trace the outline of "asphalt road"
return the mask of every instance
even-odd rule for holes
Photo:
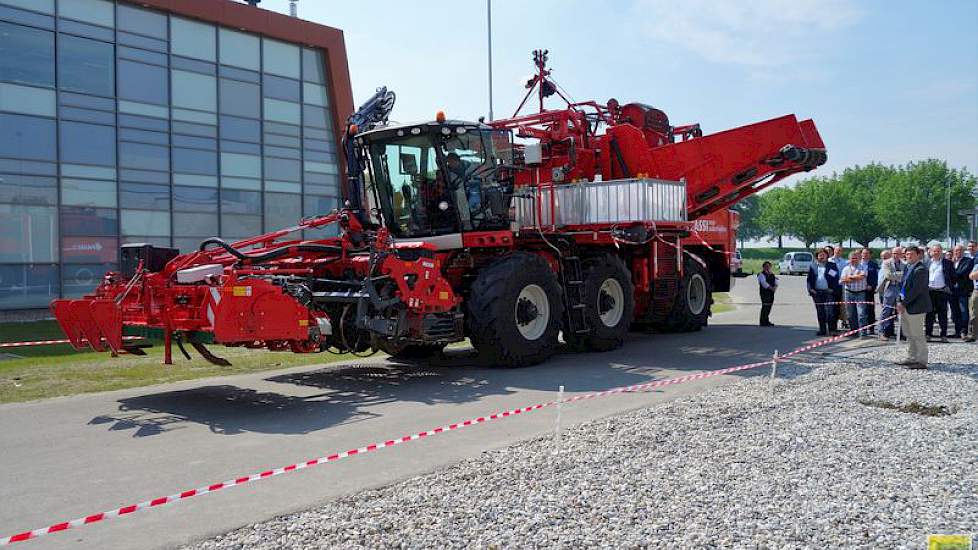
[[[801,277],[784,277],[777,301],[794,304],[774,307],[774,329],[757,327],[758,305],[745,305],[715,316],[703,332],[677,335],[632,334],[623,349],[603,354],[561,354],[541,366],[512,370],[481,367],[468,350],[458,350],[436,365],[409,366],[378,360],[191,381],[151,387],[0,406],[0,537],[173,493],[499,411],[551,400],[562,383],[571,395],[767,359],[775,349],[786,352],[814,339],[814,314]],[[552,431],[555,410],[544,410],[445,434],[205,496],[27,542],[23,547],[109,549],[167,548],[328,501],[336,497],[424,473],[495,448]],[[565,406],[562,415],[565,425],[616,414],[738,380],[729,374],[644,393],[619,395]],[[757,303],[756,281],[742,278],[732,293],[737,302]],[[844,354],[844,348],[872,343],[848,342],[829,351]]]

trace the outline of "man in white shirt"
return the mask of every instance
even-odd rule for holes
[[[940,341],[947,344],[949,298],[955,281],[953,262],[945,258],[942,246],[935,243],[929,250],[930,258],[926,265],[928,269],[928,287],[933,310],[925,316],[926,336],[932,339],[936,337],[933,333],[934,324],[936,319],[940,329]]]
[[[864,329],[868,323],[868,315],[865,303],[865,291],[867,287],[867,271],[859,267],[860,254],[854,251],[850,253],[848,264],[843,268],[840,279],[844,289],[844,299],[850,322],[850,329]],[[851,338],[866,332],[861,330],[860,332],[850,335]]]

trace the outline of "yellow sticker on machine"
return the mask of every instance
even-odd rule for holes
[[[440,291],[439,294],[439,299],[441,300],[445,300],[449,299],[449,293],[445,291]]]
[[[233,296],[238,297],[252,296],[252,286],[232,286],[232,292]]]
[[[309,320],[307,319],[299,319],[298,322],[299,326],[304,327],[310,326],[309,325]]]

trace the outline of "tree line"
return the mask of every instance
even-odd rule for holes
[[[896,167],[877,164],[847,168],[840,174],[805,179],[793,187],[776,187],[762,194],[750,196],[733,207],[742,216],[738,234],[742,248],[747,240],[764,239],[776,240],[780,249],[783,237],[791,236],[805,243],[806,249],[822,241],[839,242],[850,240],[865,246],[875,239],[913,240],[923,243],[933,240],[943,240],[946,234],[948,189],[950,185],[951,236],[964,237],[968,232],[968,221],[958,210],[975,208],[978,179],[966,170],[949,168],[944,161],[932,159]]]

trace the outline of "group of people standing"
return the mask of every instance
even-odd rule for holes
[[[847,323],[853,337],[876,333],[876,304],[878,299],[880,307],[879,339],[884,340],[895,338],[894,318],[899,311],[903,335],[909,342],[909,358],[901,363],[909,368],[926,368],[927,360],[926,341],[932,339],[948,342],[948,310],[951,315],[955,338],[974,343],[978,334],[978,243],[972,241],[966,246],[955,246],[948,258],[939,244],[932,245],[925,254],[918,246],[898,247],[881,252],[879,265],[868,248],[852,251],[846,258],[841,247],[828,246],[816,252],[816,260],[810,267],[807,279],[807,289],[815,304],[819,327],[818,335],[837,333],[840,323]],[[940,331],[939,336],[934,334],[935,321]]]
[[[849,328],[861,331],[851,336],[857,336],[861,333],[875,333],[876,314],[875,307],[875,296],[878,291],[882,295],[879,265],[873,260],[871,252],[867,249],[850,252],[847,259],[841,247],[826,246],[816,252],[816,261],[810,266],[807,279],[807,289],[815,304],[820,336],[838,332],[840,323],[847,324]]]
[[[910,368],[927,368],[927,340],[949,343],[949,327],[954,329],[954,338],[973,343],[978,337],[978,242],[970,241],[967,246],[957,245],[947,255],[940,244],[934,244],[925,250],[917,246],[897,247],[882,251],[878,264],[868,248],[852,251],[846,258],[841,247],[827,246],[817,251],[807,275],[807,290],[815,305],[819,336],[839,333],[840,325],[847,325],[851,337],[875,334],[884,341],[897,337],[895,320],[898,315],[902,329],[901,339],[908,340],[909,357],[899,363]],[[760,326],[775,326],[769,319],[779,281],[770,262],[764,262],[761,272],[757,276],[761,301]],[[879,323],[876,317],[877,300],[881,308]],[[936,323],[939,334],[934,333]]]

